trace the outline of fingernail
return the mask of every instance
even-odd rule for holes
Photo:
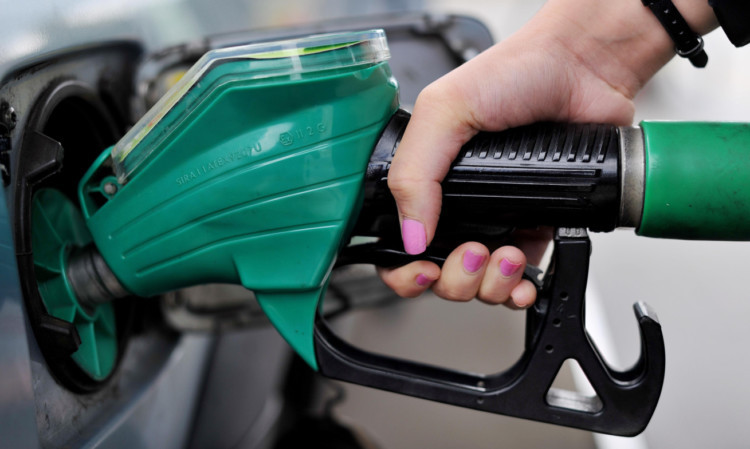
[[[432,280],[423,274],[419,274],[416,279],[416,283],[420,286],[425,286],[431,283],[433,281]]]
[[[516,273],[521,265],[520,263],[512,263],[506,259],[502,259],[500,263],[500,269],[503,276],[509,277]]]
[[[467,250],[464,255],[463,260],[463,265],[466,271],[470,273],[475,273],[480,269],[484,262],[486,256],[476,254],[470,250]]]
[[[420,254],[426,250],[426,234],[424,226],[421,222],[411,219],[404,219],[402,225],[402,235],[405,251],[409,254],[415,255],[416,254]]]

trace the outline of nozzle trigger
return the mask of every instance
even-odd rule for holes
[[[314,334],[316,356],[321,374],[337,379],[440,402],[516,417],[616,435],[633,436],[644,430],[655,410],[664,381],[665,353],[661,327],[654,313],[643,303],[635,304],[635,312],[640,331],[642,352],[636,364],[626,371],[616,371],[605,362],[585,328],[585,296],[591,243],[584,228],[557,228],[555,237],[553,257],[534,306],[527,310],[526,339],[525,351],[518,361],[506,371],[490,375],[477,375],[366,352],[351,345],[335,335],[320,316],[316,320]],[[574,359],[581,367],[596,393],[595,397],[550,388],[564,360]]]

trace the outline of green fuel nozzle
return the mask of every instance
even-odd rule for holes
[[[643,236],[750,241],[750,157],[750,128],[746,124],[642,123],[640,128],[603,125],[537,124],[500,133],[480,133],[462,149],[443,185],[445,205],[435,241],[502,237],[513,227],[555,226],[553,262],[539,287],[537,304],[527,311],[527,342],[524,354],[511,369],[492,375],[474,375],[368,353],[349,345],[330,331],[318,312],[333,267],[353,263],[396,265],[413,260],[401,250],[396,209],[386,185],[388,169],[410,115],[398,109],[398,88],[387,63],[389,53],[383,31],[373,30],[235,47],[209,52],[113,149],[105,151],[80,182],[79,193],[82,212],[95,245],[68,263],[68,284],[86,305],[128,294],[150,296],[196,284],[215,282],[240,284],[254,291],[265,313],[293,348],[315,369],[331,377],[442,402],[519,417],[619,435],[635,435],[645,428],[656,406],[664,377],[664,342],[656,315],[643,302],[635,305],[644,350],[634,369],[619,373],[604,363],[584,329],[584,298],[591,245],[586,230],[603,231],[630,226]],[[579,362],[597,394],[591,398],[549,388],[561,364],[571,357]],[[379,237],[378,243],[348,246],[352,234]],[[440,254],[423,255],[440,263]]]
[[[254,290],[262,306],[290,343],[313,367],[312,326],[317,304],[337,254],[353,224],[361,200],[362,180],[374,142],[397,107],[397,86],[386,61],[389,55],[383,30],[334,34],[216,50],[205,55],[184,77],[111,151],[107,150],[80,182],[80,198],[83,212],[99,252],[124,288],[140,297],[207,282],[237,283]]]

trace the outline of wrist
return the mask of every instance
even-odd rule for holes
[[[563,51],[569,52],[572,60],[598,77],[631,100],[645,82],[650,78],[675,55],[674,43],[652,12],[638,0],[601,1],[597,0],[550,0],[529,25],[541,33],[547,33]],[[706,0],[672,0],[695,33],[705,34],[717,26],[717,20]]]

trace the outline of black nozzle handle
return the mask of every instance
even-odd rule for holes
[[[368,352],[353,346],[335,335],[320,316],[316,321],[314,331],[315,352],[320,373],[328,377],[417,397],[479,410],[604,433],[628,436],[636,435],[645,429],[657,405],[663,385],[665,369],[665,351],[661,327],[654,313],[645,304],[636,304],[635,311],[641,335],[641,354],[637,363],[626,371],[617,371],[606,363],[585,328],[585,298],[591,243],[584,228],[558,228],[554,240],[555,250],[536,302],[525,312],[527,317],[525,350],[517,362],[505,371],[486,375],[474,374]],[[596,394],[592,396],[551,387],[560,368],[567,359],[576,359]]]
[[[546,226],[556,227],[552,260],[538,289],[537,301],[527,312],[525,352],[510,369],[490,375],[477,375],[366,352],[337,337],[320,317],[315,324],[314,342],[319,369],[324,376],[459,406],[616,435],[635,435],[643,431],[655,410],[663,385],[665,365],[664,343],[660,324],[649,308],[638,304],[635,309],[641,333],[641,356],[635,366],[625,371],[615,371],[604,360],[585,329],[585,295],[591,246],[586,229],[606,232],[621,225],[632,226],[639,221],[642,191],[643,171],[635,169],[643,164],[642,151],[623,154],[642,141],[637,128],[619,128],[607,125],[573,125],[545,123],[496,133],[481,133],[464,146],[443,183],[443,207],[436,234],[426,254],[416,256],[438,262],[442,243],[502,237],[512,228]],[[338,265],[369,263],[387,266],[411,261],[401,250],[398,214],[387,184],[388,170],[410,116],[401,110],[390,121],[376,145],[367,172],[364,205],[353,234],[380,237],[378,243],[347,246],[339,257]],[[568,358],[578,362],[597,394],[593,396],[551,388],[556,373]]]
[[[443,183],[443,207],[437,234],[494,234],[499,226],[516,227],[532,227],[543,226],[588,228],[594,231],[611,231],[620,224],[620,129],[613,125],[541,123],[500,132],[481,132],[462,148]],[[383,237],[398,231],[392,225],[397,222],[395,204],[387,186],[388,171],[410,116],[407,112],[401,110],[394,115],[383,132],[373,152],[367,171],[365,190],[365,202],[356,233]]]

